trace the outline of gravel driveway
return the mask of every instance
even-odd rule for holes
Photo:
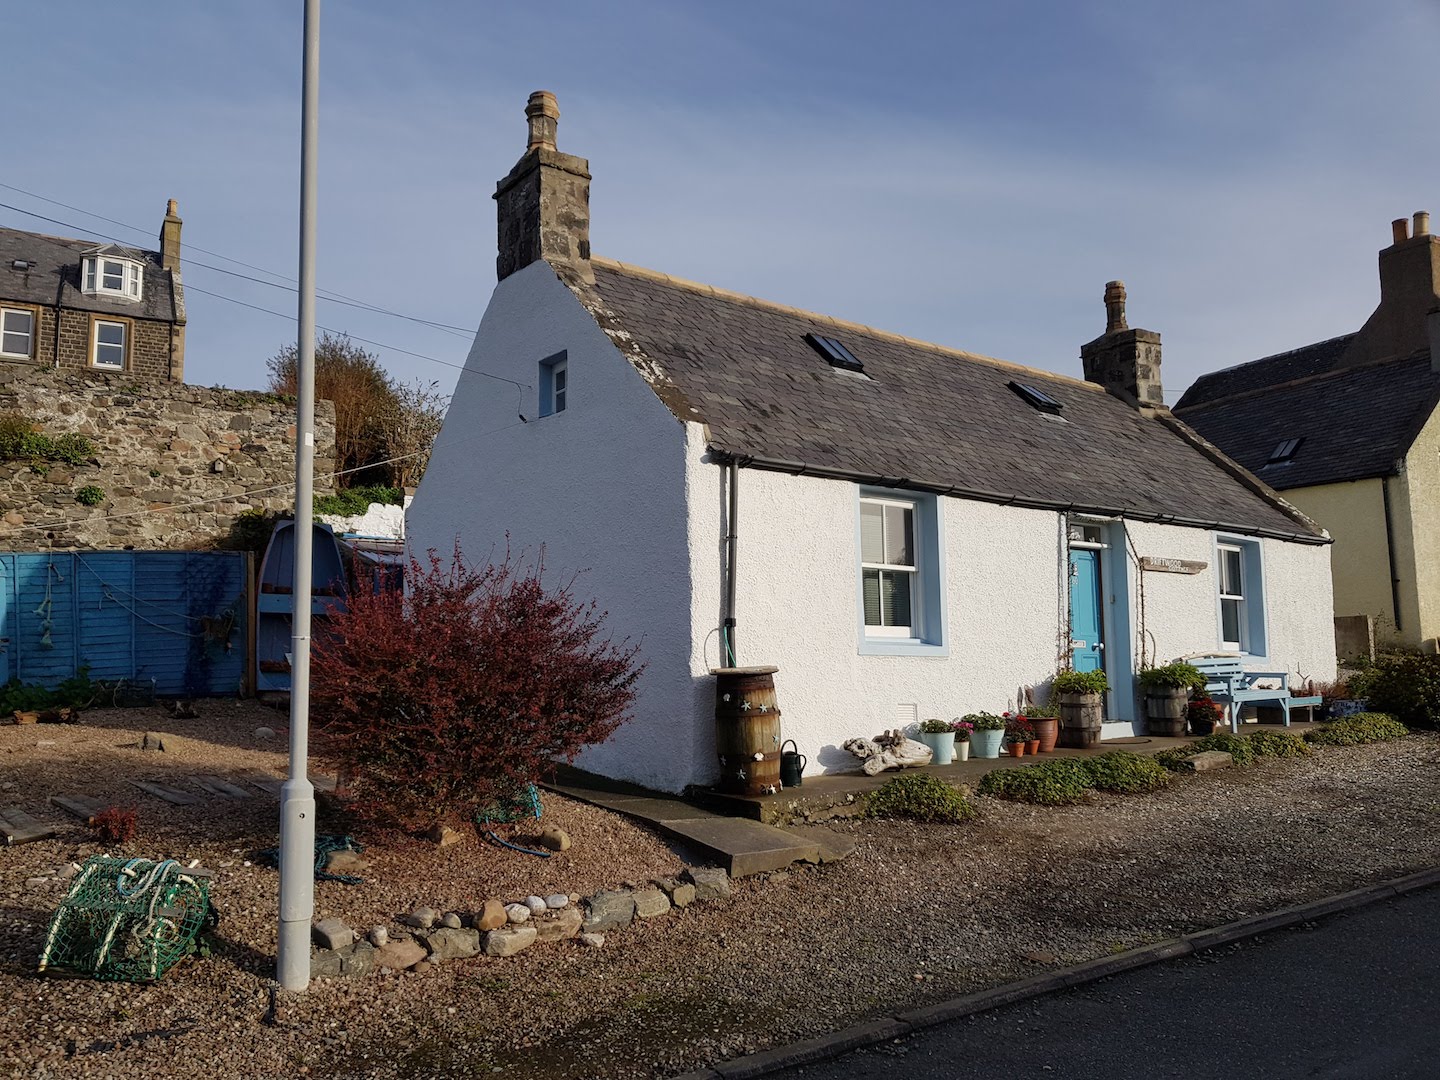
[[[53,896],[24,885],[36,870],[95,849],[78,833],[1,852],[0,1073],[18,1076],[176,1076],[214,1070],[220,1053],[230,1072],[260,1077],[460,1076],[649,1078],[831,1030],[876,1011],[921,1004],[1440,862],[1440,738],[1425,736],[1182,780],[1158,795],[1126,799],[1099,795],[1076,808],[1044,809],[979,799],[979,821],[957,829],[884,822],[840,823],[860,844],[846,862],[737,882],[733,896],[609,934],[604,949],[539,945],[514,958],[455,961],[426,972],[318,982],[302,997],[283,997],[267,1023],[273,951],[274,872],[231,865],[216,879],[222,938],[210,959],[187,961],[154,987],[36,978],[30,974]],[[556,887],[581,892],[675,869],[677,858],[656,838],[604,811],[551,798],[546,809],[577,836],[571,865],[552,866],[466,842],[442,853],[412,842],[371,850],[377,871],[365,886],[320,885],[316,905],[362,926],[388,919],[418,902],[467,910],[486,895],[523,896],[554,871]],[[274,803],[223,817],[199,815],[141,833],[148,852],[231,862],[273,834]],[[141,730],[162,721],[128,712],[89,720],[55,756],[76,776],[109,783]],[[26,789],[34,783],[34,729],[0,729],[0,780]],[[198,761],[222,753],[209,717],[189,732]],[[236,713],[231,751],[243,755],[278,753],[246,746],[256,718]]]

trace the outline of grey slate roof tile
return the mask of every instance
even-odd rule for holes
[[[1281,490],[1392,474],[1440,400],[1440,377],[1431,371],[1429,351],[1378,364],[1333,369],[1288,381],[1282,377],[1293,368],[1273,357],[1231,370],[1253,369],[1241,380],[1213,385],[1246,386],[1225,396],[1198,395],[1198,404],[1176,406],[1176,415],[1272,486]],[[1289,464],[1267,465],[1268,459],[1283,439],[1304,439]],[[1260,381],[1267,372],[1274,378],[1272,384]]]
[[[712,448],[724,453],[806,464],[807,468],[864,477],[899,479],[934,490],[961,489],[1029,503],[1203,521],[1314,539],[1315,529],[1238,480],[1165,422],[1151,418],[1089,383],[848,326],[838,329],[828,318],[725,295],[595,259],[596,294],[612,318],[661,369],[667,386],[656,388],[678,417],[708,423]],[[809,331],[839,338],[863,361],[869,380],[833,369],[803,338]],[[1008,387],[1011,379],[1032,383],[1063,404],[1064,423],[1045,417]],[[675,394],[696,412],[688,414],[674,402]]]

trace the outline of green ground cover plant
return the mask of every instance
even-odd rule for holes
[[[1352,715],[1307,732],[1305,739],[1312,744],[1326,746],[1351,746],[1400,738],[1408,734],[1408,728],[1389,715],[1375,712],[1366,712]]]
[[[936,776],[920,772],[910,772],[895,777],[867,797],[866,816],[876,818],[898,818],[930,823],[957,824],[970,820],[975,816],[974,808],[960,791]]]

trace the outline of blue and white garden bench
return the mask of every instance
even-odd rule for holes
[[[1249,704],[1274,705],[1281,710],[1284,726],[1289,726],[1291,708],[1308,707],[1313,718],[1313,707],[1322,703],[1322,698],[1317,696],[1293,696],[1289,691],[1289,672],[1262,672],[1245,670],[1238,655],[1207,655],[1187,659],[1206,676],[1206,691],[1213,699],[1225,705],[1232,732],[1239,732],[1239,707]],[[1257,683],[1277,679],[1279,687],[1261,687]]]

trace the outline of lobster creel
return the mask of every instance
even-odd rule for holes
[[[757,796],[780,792],[781,715],[777,704],[773,676],[779,668],[768,666],[753,667],[713,669],[716,679],[716,739],[721,775],[719,786],[725,792]]]

